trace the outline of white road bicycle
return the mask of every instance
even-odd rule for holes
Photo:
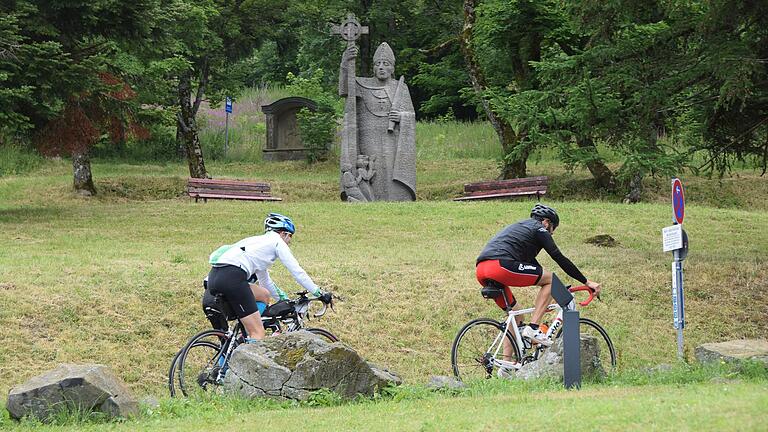
[[[506,305],[507,317],[505,321],[499,321],[489,318],[482,318],[471,320],[460,329],[452,345],[451,358],[453,372],[456,378],[463,381],[475,379],[490,378],[496,375],[500,368],[510,371],[516,371],[525,364],[538,359],[547,348],[522,336],[516,317],[534,312],[534,308],[511,310],[516,301],[508,298],[503,286],[490,284],[482,289],[481,294],[488,299],[503,297]],[[593,360],[598,361],[606,372],[611,373],[616,367],[616,353],[613,343],[604,328],[594,321],[586,318],[579,318],[580,333],[590,335],[596,338],[599,348],[599,358]],[[562,332],[563,309],[557,304],[550,304],[546,309],[548,313],[557,312],[556,317],[544,332],[552,339],[559,338]],[[578,304],[583,307],[588,305],[594,298],[594,291],[585,285],[569,288],[570,292],[586,291],[590,294],[588,299]],[[504,342],[505,338],[512,347],[511,355],[504,356]]]

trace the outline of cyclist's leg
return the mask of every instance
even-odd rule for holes
[[[489,260],[478,263],[476,270],[476,275],[479,282],[484,285],[489,278],[505,286],[505,290],[510,301],[514,301],[514,297],[509,287],[522,287],[534,285],[539,281],[541,273],[541,267],[532,264],[508,260]],[[504,338],[503,350],[504,360],[511,361],[514,359],[514,348],[508,338]],[[504,309],[503,300],[496,302],[500,308]],[[517,324],[521,324],[522,316],[516,316]]]
[[[237,317],[242,323],[245,328],[248,338],[255,339],[261,339],[265,336],[265,332],[262,322],[254,292],[248,282],[246,273],[238,267],[232,266],[225,266],[223,267],[214,267],[209,275],[208,285],[212,294],[221,294],[223,295]]]
[[[542,274],[537,284],[541,287],[535,299],[534,306],[535,309],[531,318],[531,323],[539,325],[546,310],[546,308],[552,301],[551,293],[552,277],[552,272],[542,269]]]
[[[250,287],[254,295],[255,300],[258,302],[262,302],[266,304],[270,304],[271,298],[269,291],[265,288],[261,287],[258,283],[255,284],[250,284]]]

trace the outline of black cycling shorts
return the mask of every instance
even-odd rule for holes
[[[231,306],[232,310],[238,318],[244,318],[258,311],[257,303],[248,281],[248,274],[238,266],[226,265],[225,266],[213,267],[210,272],[208,278],[208,288],[211,294],[216,295],[221,294],[227,302]]]

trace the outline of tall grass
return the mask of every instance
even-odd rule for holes
[[[4,145],[0,139],[0,177],[11,175],[15,175],[24,174],[34,170],[43,164],[43,158],[33,151],[22,147],[20,145],[8,143]]]
[[[247,89],[233,101],[233,111],[229,116],[229,132],[227,150],[225,155],[226,113],[223,105],[213,108],[206,104],[201,105],[199,113],[200,127],[200,138],[204,153],[210,160],[216,160],[250,162],[260,162],[262,158],[262,151],[266,143],[266,134],[265,117],[260,107],[290,95],[282,87],[267,86]]]

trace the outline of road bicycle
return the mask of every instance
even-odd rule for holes
[[[452,371],[458,380],[467,380],[489,378],[495,375],[510,377],[525,364],[538,359],[547,347],[522,337],[520,329],[526,324],[518,323],[518,316],[534,312],[534,308],[511,310],[516,303],[513,297],[510,301],[503,286],[491,283],[485,286],[480,293],[487,299],[495,299],[503,296],[507,317],[505,321],[499,321],[489,318],[473,319],[463,326],[454,339],[451,352]],[[585,318],[579,318],[580,332],[595,337],[599,346],[599,358],[592,361],[599,362],[603,369],[609,373],[616,369],[616,351],[607,331],[595,321]],[[542,330],[549,338],[559,338],[562,332],[563,308],[556,304],[550,304],[546,309],[548,314],[557,310],[556,318],[549,324],[542,324]],[[577,304],[585,308],[594,299],[594,291],[585,285],[569,288],[571,293],[585,291],[589,293],[589,298]],[[512,347],[512,353],[505,358],[503,345],[505,338]]]
[[[228,322],[237,321],[226,330],[211,329],[200,332],[191,338],[174,357],[169,370],[168,379],[169,390],[172,398],[180,393],[187,397],[196,392],[219,392],[228,368],[228,363],[235,348],[244,342],[246,333],[242,324],[235,316],[223,298],[218,297],[217,301]],[[282,333],[305,330],[321,337],[331,343],[339,340],[335,335],[326,329],[314,327],[306,327],[305,323],[311,316],[318,318],[324,315],[329,307],[333,308],[333,300],[327,303],[318,298],[309,298],[307,291],[296,292],[297,298],[290,300],[283,300],[269,306],[262,316],[262,322],[267,333],[267,337]],[[322,309],[315,313],[310,313],[310,307],[313,302],[322,302]]]

